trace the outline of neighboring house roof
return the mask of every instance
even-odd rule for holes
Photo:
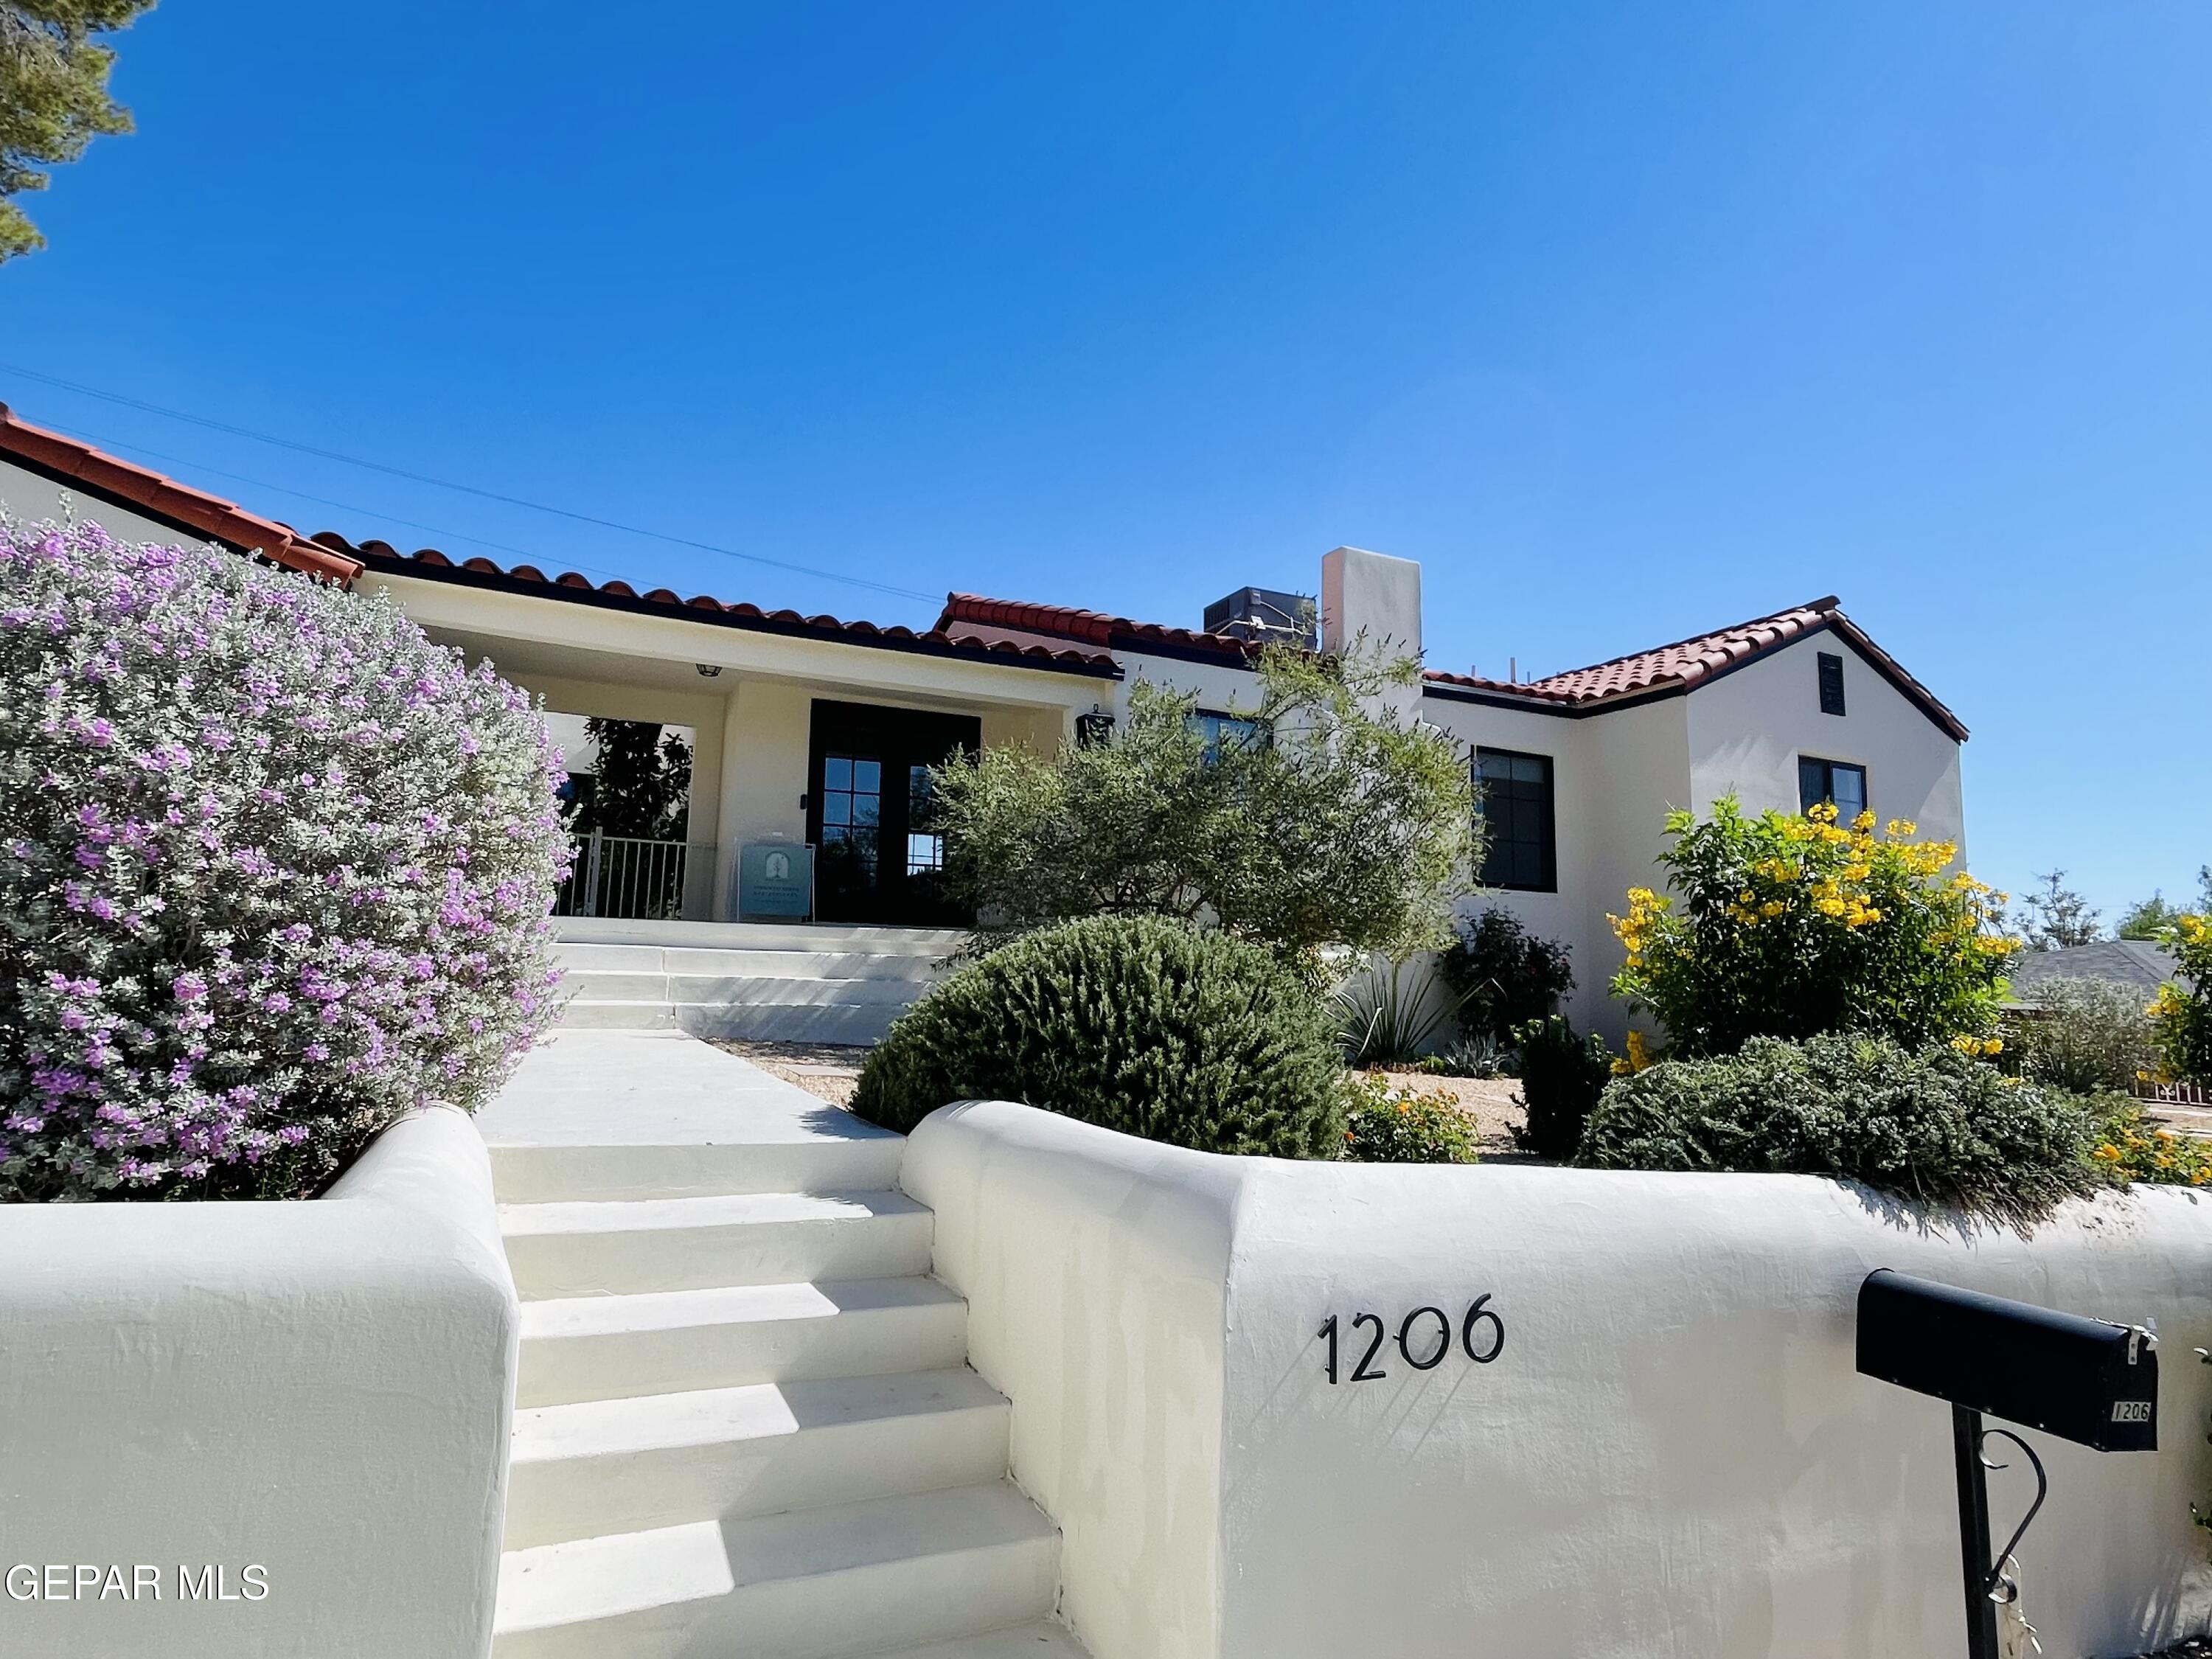
[[[1257,658],[1263,647],[1259,642],[1231,636],[1136,621],[1131,618],[1072,607],[995,599],[973,593],[951,592],[936,625],[940,631],[964,623],[1080,641],[1106,650],[1116,649],[1243,665]]]
[[[253,514],[225,499],[177,483],[162,474],[118,459],[82,442],[23,421],[0,403],[0,457],[64,485],[81,489],[190,534],[217,542],[235,550],[258,555],[284,567],[344,584],[360,572],[360,562],[313,543],[289,526]]]
[[[641,592],[620,579],[597,584],[573,570],[551,578],[527,562],[505,568],[483,556],[457,562],[434,548],[404,555],[380,539],[354,544],[334,532],[324,532],[313,539],[319,547],[386,574],[451,582],[538,598],[573,602],[780,635],[1107,678],[1117,677],[1120,668],[1109,654],[985,639],[939,627],[926,633],[823,615],[805,617],[793,610],[767,611],[750,604],[730,604],[702,593],[687,599],[665,587]]]
[[[1955,741],[1966,741],[1969,732],[1955,714],[1851,621],[1832,595],[1774,614],[1530,682],[1503,683],[1430,671],[1425,677],[1432,684],[1470,689],[1594,712],[1630,699],[1678,695],[1793,642],[1822,632],[1832,632],[1851,645],[1882,677]]]
[[[2102,980],[2137,987],[2148,998],[2160,986],[2175,978],[2176,961],[2162,945],[2152,941],[2117,939],[2048,951],[2023,952],[2014,958],[2008,970],[2011,997],[2022,1001],[2035,987],[2062,980]]]

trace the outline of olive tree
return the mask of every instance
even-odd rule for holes
[[[1195,697],[1143,682],[1133,687],[1121,730],[1103,743],[1068,742],[1049,755],[1021,746],[993,746],[951,762],[933,774],[939,829],[948,837],[950,883],[988,930],[1021,929],[1082,916],[1159,915],[1217,927],[1294,959],[1336,945],[1398,957],[1449,942],[1451,903],[1467,886],[1478,845],[1470,771],[1464,746],[1396,707],[1392,690],[1419,683],[1416,659],[1386,660],[1364,647],[1325,656],[1273,647],[1258,659],[1251,702],[1231,709],[1240,725],[1200,721]]]

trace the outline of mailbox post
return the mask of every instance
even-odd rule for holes
[[[2158,1369],[2154,1340],[2146,1329],[2069,1315],[1882,1270],[1871,1273],[1861,1285],[1857,1306],[1856,1369],[1863,1373],[1952,1403],[1969,1659],[2000,1659],[1996,1613],[2007,1592],[2006,1563],[2041,1505],[2047,1482],[2033,1449],[2010,1431],[1984,1428],[1984,1413],[2106,1451],[2155,1450]],[[2011,1440],[2027,1454],[2038,1478],[2037,1498],[2004,1547],[1990,1557],[1986,1469],[1984,1444],[1992,1433]]]

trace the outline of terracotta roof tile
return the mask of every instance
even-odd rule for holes
[[[459,563],[434,548],[405,556],[380,540],[355,546],[333,532],[303,538],[291,527],[24,420],[0,402],[0,456],[222,544],[317,577],[347,584],[368,566],[399,574],[453,580],[470,575],[509,589],[635,609],[702,612],[737,626],[950,655],[988,658],[1096,676],[1117,674],[1112,650],[1148,651],[1246,665],[1263,648],[1254,641],[1076,608],[951,593],[933,628],[927,632],[720,601],[703,593],[684,600],[665,586],[641,594],[620,579],[597,585],[574,570],[550,579],[529,562],[505,568],[481,556]],[[1507,683],[1429,670],[1430,684],[1579,711],[1650,693],[1687,690],[1723,671],[1814,632],[1832,631],[1848,641],[1940,727],[1961,742],[1968,732],[1953,713],[1874,641],[1828,596],[1772,615],[1531,682]],[[958,628],[960,623],[1061,638],[1092,648],[1061,650],[994,639]]]
[[[1954,714],[1850,619],[1832,594],[1790,609],[1699,635],[1529,682],[1508,684],[1430,671],[1425,677],[1429,682],[1579,708],[1593,708],[1650,692],[1687,690],[1744,661],[1815,632],[1832,631],[1850,642],[1893,685],[1956,741],[1966,741],[1967,730]]]
[[[1257,657],[1263,647],[1257,642],[1231,636],[1162,625],[1079,608],[995,599],[974,593],[950,593],[937,625],[940,630],[959,623],[1047,635],[1085,642],[1103,649],[1156,650],[1170,654],[1191,654],[1243,664]]]
[[[285,525],[258,516],[219,496],[185,486],[160,473],[118,459],[76,440],[23,421],[0,403],[0,455],[48,476],[241,551],[260,555],[282,566],[344,585],[362,568],[360,562],[312,542]]]
[[[1036,645],[1023,647],[939,626],[923,634],[902,626],[883,627],[867,621],[847,621],[825,614],[806,617],[790,608],[768,612],[749,603],[729,604],[702,593],[684,600],[665,586],[639,594],[631,585],[615,578],[599,585],[574,570],[551,578],[526,562],[504,568],[488,558],[475,556],[459,564],[435,548],[405,555],[380,539],[353,544],[335,532],[322,532],[313,537],[311,545],[363,567],[404,577],[453,580],[471,576],[499,588],[552,599],[613,605],[622,609],[694,614],[686,618],[867,647],[907,650],[959,658],[975,658],[1100,677],[1118,675],[1118,665],[1105,653],[1054,649]]]
[[[1716,672],[1822,625],[1837,613],[1838,599],[1832,594],[1787,611],[1532,682],[1532,687],[1564,695],[1579,702],[1627,695],[1665,684],[1692,685]]]

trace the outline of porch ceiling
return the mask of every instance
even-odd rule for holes
[[[848,673],[796,674],[765,672],[744,666],[726,667],[719,676],[702,676],[693,662],[433,625],[426,629],[437,641],[461,650],[471,659],[488,658],[497,671],[526,678],[578,680],[700,696],[722,695],[745,680],[770,680],[801,686],[826,697],[864,700],[878,696],[902,704],[939,707],[963,714],[1000,707],[1058,707],[1066,698],[1036,701],[969,693],[967,687],[920,690],[908,684]]]

